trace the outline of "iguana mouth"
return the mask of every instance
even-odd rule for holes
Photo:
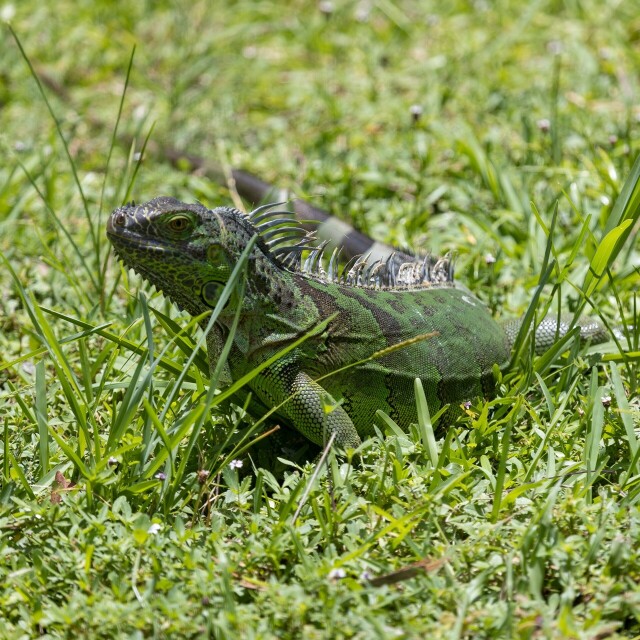
[[[131,234],[124,234],[114,233],[107,231],[108,237],[115,247],[121,246],[136,250],[153,251],[169,254],[178,254],[178,252],[164,244],[150,241]]]
[[[145,237],[140,233],[133,232],[124,225],[118,225],[114,222],[113,215],[108,218],[106,226],[106,232],[109,239],[115,247],[121,246],[136,250],[154,251],[169,254],[179,253],[175,249],[163,243],[158,241],[153,237]]]

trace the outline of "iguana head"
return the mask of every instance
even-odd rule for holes
[[[227,282],[237,260],[249,240],[256,232],[246,216],[237,210],[223,207],[210,210],[200,204],[186,204],[170,197],[159,197],[143,204],[128,204],[115,210],[107,221],[107,234],[118,256],[126,266],[134,270],[154,285],[181,308],[195,316],[214,307],[222,290]],[[249,261],[268,257],[258,245]]]

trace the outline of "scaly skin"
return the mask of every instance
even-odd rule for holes
[[[213,308],[237,260],[252,236],[259,235],[248,261],[244,298],[233,295],[208,338],[209,361],[215,365],[239,303],[243,307],[224,376],[235,381],[331,316],[337,314],[322,333],[311,338],[256,376],[248,385],[260,402],[267,407],[283,406],[276,412],[280,419],[320,446],[335,432],[335,442],[340,448],[358,447],[362,438],[372,435],[376,410],[382,409],[404,428],[416,420],[413,379],[421,378],[432,412],[447,403],[454,407],[479,396],[491,396],[494,391],[493,365],[505,368],[509,362],[511,330],[507,332],[495,322],[484,305],[468,291],[455,285],[448,260],[426,261],[418,268],[398,272],[391,262],[365,273],[356,266],[342,278],[334,268],[325,273],[317,264],[301,265],[297,245],[305,245],[308,239],[296,237],[290,221],[274,213],[256,212],[249,217],[232,208],[207,209],[199,204],[186,204],[164,196],[141,205],[127,205],[112,212],[106,229],[120,259],[154,285],[182,309],[195,316]],[[362,363],[375,352],[431,333],[435,334]],[[318,378],[352,364],[356,365],[316,382]]]

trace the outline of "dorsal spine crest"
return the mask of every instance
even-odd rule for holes
[[[365,288],[402,290],[428,286],[453,286],[453,260],[450,254],[437,258],[428,254],[418,255],[412,262],[400,262],[395,253],[384,259],[370,261],[370,254],[361,255],[350,260],[342,269],[339,265],[340,249],[334,249],[328,259],[326,255],[329,241],[318,243],[314,232],[307,231],[296,219],[294,213],[277,208],[285,203],[280,202],[261,206],[247,214],[241,214],[263,241],[268,254],[280,268],[325,282]],[[309,252],[303,260],[303,252]]]

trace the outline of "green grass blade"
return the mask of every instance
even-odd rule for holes
[[[164,329],[182,352],[188,357],[194,353],[195,346],[191,340],[181,335],[188,331],[190,327],[198,323],[202,317],[196,318],[192,318],[187,325],[180,325],[168,316],[154,307],[149,308]],[[210,373],[207,355],[205,349],[201,348],[192,361],[201,372],[208,377]]]
[[[427,452],[435,471],[438,467],[439,454],[437,446],[433,427],[422,383],[420,379],[416,378],[414,382],[414,391],[416,399],[416,405],[419,430],[423,446]]]
[[[597,286],[600,280],[611,266],[630,237],[640,218],[640,154],[636,159],[632,168],[609,215],[604,231],[604,236],[597,249],[581,288],[587,297],[591,295]]]
[[[593,404],[592,409],[591,418],[585,444],[585,465],[587,472],[587,483],[590,484],[594,481],[597,468],[600,450],[600,444],[603,432],[604,424],[604,406],[602,400],[604,393],[604,387],[597,387],[596,392],[591,396]]]
[[[633,223],[631,219],[626,219],[621,224],[609,231],[599,244],[595,254],[590,263],[590,269],[585,279],[583,286],[584,296],[588,299],[593,293],[612,263],[613,263],[632,227]]]
[[[608,218],[604,231],[605,236],[625,221],[631,220],[634,225],[640,216],[640,155],[638,155],[635,160],[632,168],[624,183],[622,188]],[[625,236],[619,238],[616,247],[615,257],[626,240],[631,230]]]
[[[88,264],[83,253],[67,227],[52,207],[48,199],[24,164],[18,160],[18,163],[38,195],[48,214],[54,222],[58,231],[66,238],[83,269],[93,286],[95,290],[99,290],[99,284],[91,268]],[[75,286],[75,278],[72,272],[68,272],[68,276],[73,279]]]
[[[634,459],[640,448],[640,442],[635,432],[631,408],[627,398],[623,382],[618,367],[614,362],[609,365],[610,373],[618,410],[618,414],[623,424],[625,431],[629,448]],[[633,469],[629,469],[630,476]]]
[[[90,212],[89,207],[77,170],[75,162],[70,152],[68,144],[61,127],[59,119],[57,118],[38,75],[35,70],[18,37],[11,25],[7,25],[17,45],[24,60],[27,64],[32,77],[35,81],[42,99],[45,104],[54,123],[57,132],[66,154],[67,158],[77,189],[82,201],[86,220],[89,226],[90,232],[92,238],[94,250],[97,254],[99,240],[98,239],[98,231],[95,226]]]
[[[102,229],[102,219],[105,191],[107,183],[107,178],[113,153],[116,146],[118,130],[122,116],[125,99],[131,76],[136,49],[136,45],[133,44],[128,64],[115,122],[112,133],[104,169],[104,177],[100,194],[98,210],[97,225],[98,229]],[[100,265],[102,234],[98,234],[97,261]],[[104,275],[104,269],[100,272]],[[102,277],[101,283],[105,280]]]
[[[49,446],[46,391],[45,370],[45,363],[41,359],[36,366],[35,395],[35,413],[38,426],[39,438],[39,452],[41,473],[40,477],[44,476],[49,470]]]
[[[503,489],[505,485],[506,470],[506,466],[511,440],[511,434],[513,426],[513,416],[518,414],[514,411],[511,418],[507,422],[502,436],[499,465],[495,480],[494,496],[491,517],[492,522],[497,522],[500,512]]]
[[[11,468],[17,477],[20,484],[24,490],[30,498],[35,500],[35,495],[21,467],[16,459],[14,455],[10,450],[6,449],[5,453],[10,464]]]
[[[43,311],[57,318],[63,319],[67,322],[86,329],[86,334],[87,335],[94,333],[101,336],[117,345],[127,351],[139,355],[143,358],[147,357],[148,353],[148,349],[123,337],[111,332],[106,331],[104,327],[111,326],[112,323],[94,326],[84,321],[48,308],[42,307]],[[171,373],[177,375],[183,371],[183,366],[163,355],[158,362],[158,366]],[[85,334],[77,334],[79,338]],[[132,328],[130,326],[125,333]],[[72,340],[68,337],[66,341]],[[11,363],[18,362],[12,360]],[[187,379],[192,380],[188,376]]]

